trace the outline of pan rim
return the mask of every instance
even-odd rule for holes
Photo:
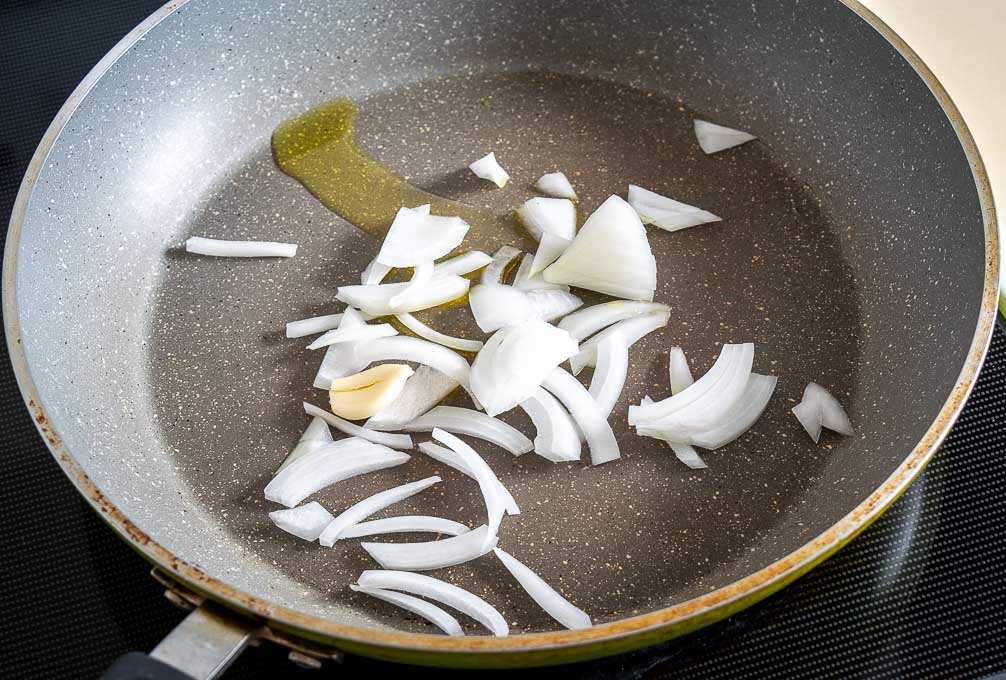
[[[15,285],[18,247],[27,206],[49,152],[75,110],[111,66],[153,28],[190,0],[171,0],[131,31],[88,73],[56,115],[35,151],[21,184],[11,216],[4,252],[2,301],[6,338],[14,371],[23,398],[39,432],[62,469],[100,516],[143,556],[173,577],[207,594],[212,599],[311,638],[323,640],[337,647],[346,642],[356,651],[379,650],[479,657],[578,649],[584,657],[601,655],[675,637],[730,615],[780,589],[835,552],[878,517],[915,479],[949,433],[974,385],[991,340],[997,314],[999,261],[997,220],[988,176],[972,135],[944,87],[903,39],[857,0],[839,0],[881,35],[913,68],[934,95],[958,137],[970,165],[981,205],[985,235],[985,277],[978,320],[964,365],[948,397],[925,434],[884,483],[838,522],[793,552],[762,569],[717,590],[662,609],[581,630],[523,634],[502,638],[475,636],[456,638],[352,626],[309,615],[256,597],[231,586],[178,559],[125,517],[87,476],[48,421],[22,349]],[[615,649],[610,643],[624,641]]]

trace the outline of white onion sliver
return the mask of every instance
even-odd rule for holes
[[[376,256],[361,273],[361,285],[375,285],[381,283],[387,276],[393,268],[377,261]]]
[[[449,448],[457,454],[471,475],[478,483],[486,505],[489,529],[492,535],[496,534],[506,508],[503,495],[500,490],[503,486],[492,470],[478,454],[469,446],[457,437],[439,428],[433,430],[432,435],[435,440],[440,442]]]
[[[752,373],[735,409],[713,427],[692,437],[692,444],[706,449],[716,449],[735,440],[752,427],[764,411],[775,389],[777,381],[776,376],[768,376]]]
[[[475,480],[475,475],[467,466],[463,458],[449,448],[430,442],[421,442],[418,447],[421,452],[471,478]],[[508,490],[500,482],[498,486],[505,508],[506,514],[512,516],[520,514],[520,510],[515,500]]]
[[[341,532],[339,537],[344,539],[398,533],[433,533],[454,536],[466,533],[471,530],[466,526],[453,520],[432,516],[411,515],[407,516],[396,516],[375,520],[361,522],[347,527]]]
[[[529,276],[534,276],[538,274],[558,259],[571,242],[571,240],[551,233],[546,232],[542,236],[537,250],[534,256],[530,269]]]
[[[668,441],[668,444],[680,462],[692,469],[704,469],[708,467],[695,449],[691,445],[680,442]]]
[[[531,396],[519,404],[531,419],[536,429],[537,434],[534,443],[534,452],[552,462],[565,462],[579,460],[581,451],[581,442],[577,428],[568,412],[549,392],[539,386]]]
[[[303,402],[303,406],[306,413],[321,418],[332,427],[352,437],[356,437],[394,449],[410,449],[414,447],[411,437],[405,434],[397,434],[372,430],[352,423],[308,402]]]
[[[351,374],[355,365],[355,343],[332,344],[328,347],[313,383],[314,388],[329,390],[332,380]],[[356,372],[363,369],[357,367]]]
[[[351,583],[350,588],[355,591],[366,594],[399,607],[428,620],[450,636],[464,636],[460,624],[455,618],[439,607],[414,596],[394,591],[375,588],[364,588]]]
[[[583,611],[576,607],[550,586],[544,580],[528,567],[501,549],[497,548],[493,551],[507,569],[522,587],[541,608],[558,622],[569,629],[580,629],[590,627],[592,622],[589,616]]]
[[[505,245],[500,248],[494,254],[490,263],[482,274],[481,279],[481,283],[486,284],[497,284],[501,283],[504,272],[509,263],[521,254],[521,251],[509,245]]]
[[[571,368],[574,375],[578,375],[584,367],[596,365],[597,351],[597,346],[609,336],[615,334],[621,335],[627,347],[631,347],[643,337],[667,325],[670,317],[670,312],[659,312],[653,314],[625,319],[611,326],[590,338],[581,344],[578,353],[570,359]]]
[[[822,430],[822,424],[823,416],[820,405],[816,402],[802,401],[791,409],[801,425],[812,439],[816,445],[819,441]]]
[[[505,449],[513,455],[521,455],[533,449],[533,443],[517,429],[498,419],[476,410],[450,406],[438,406],[402,428],[406,431],[415,432],[432,432],[436,427],[450,432],[479,438]]]
[[[269,500],[290,507],[296,506],[309,495],[340,481],[359,475],[403,464],[409,460],[410,455],[357,438],[350,438],[332,442],[304,456],[277,474],[265,488],[265,497]]]
[[[581,307],[583,302],[580,298],[566,291],[555,289],[539,289],[526,292],[531,311],[531,316],[546,321],[551,321],[565,316]]]
[[[493,151],[469,165],[470,170],[478,177],[493,182],[498,188],[502,188],[506,185],[510,178],[508,174],[497,161]]]
[[[376,262],[393,267],[411,267],[426,261],[433,261],[447,254],[461,243],[469,228],[468,224],[458,217],[435,216],[407,208],[401,208],[397,213],[376,258]]]
[[[332,520],[333,516],[322,506],[317,501],[295,507],[268,513],[270,518],[278,528],[302,539],[309,541],[316,541],[324,529]]]
[[[417,319],[412,314],[405,313],[396,315],[397,320],[415,334],[426,340],[460,351],[477,352],[482,348],[484,342],[477,340],[471,340],[447,335],[435,330]]]
[[[561,368],[555,368],[541,385],[550,392],[567,408],[586,438],[591,457],[592,464],[597,465],[620,458],[620,451],[612,430],[606,418],[588,392],[578,380]]]
[[[535,184],[535,189],[541,193],[556,197],[576,200],[577,196],[570,182],[564,173],[560,172],[544,174]]]
[[[397,304],[392,304],[392,299],[409,288],[410,282],[370,285],[371,286],[358,285],[340,286],[335,294],[338,299],[374,317],[421,310],[447,303],[461,297],[467,292],[470,285],[469,280],[459,276],[435,276],[418,289],[410,292],[406,299]]]
[[[313,417],[309,425],[305,430],[294,449],[287,457],[276,471],[277,474],[303,456],[333,441],[332,435],[326,422],[318,417]]]
[[[407,382],[402,392],[392,404],[366,421],[364,427],[373,430],[394,431],[424,414],[438,404],[458,387],[458,383],[447,375],[427,365],[423,364],[418,367],[413,375]]]
[[[434,267],[434,275],[465,275],[482,268],[486,266],[492,262],[492,257],[481,251],[470,251],[437,263]]]
[[[322,532],[319,538],[320,545],[331,548],[341,536],[342,531],[348,527],[367,518],[377,512],[406,499],[420,492],[441,481],[440,476],[432,476],[422,480],[405,484],[380,492],[360,501],[336,516]]]
[[[816,383],[810,382],[805,389],[803,397],[804,402],[810,399],[816,402],[820,407],[822,425],[826,428],[843,435],[850,435],[854,433],[851,422],[838,401],[824,388]]]
[[[526,293],[512,286],[489,283],[484,283],[472,287],[469,294],[469,304],[476,323],[483,332],[490,333],[503,327],[520,324],[532,316],[532,307]]]
[[[696,137],[701,149],[708,155],[737,146],[756,139],[756,137],[748,133],[701,120],[695,119],[693,124]]]
[[[620,321],[635,317],[659,313],[670,312],[669,306],[659,303],[617,300],[610,302],[593,305],[570,314],[561,320],[558,326],[567,331],[578,341],[582,341],[597,332]]]
[[[349,372],[356,372],[377,361],[411,361],[429,366],[445,374],[468,390],[470,386],[470,367],[464,357],[441,345],[417,338],[405,336],[396,336],[365,343],[354,344],[355,369]]]
[[[313,350],[339,343],[361,341],[368,341],[384,337],[390,337],[398,334],[394,327],[387,323],[370,325],[366,324],[358,326],[343,327],[328,331],[308,345],[306,349]]]
[[[637,212],[644,224],[651,224],[667,231],[674,231],[711,222],[721,221],[721,218],[709,212],[669,198],[656,193],[634,185],[629,185],[628,194],[628,201]]]
[[[409,571],[427,571],[461,564],[475,559],[487,553],[496,546],[498,539],[495,535],[490,535],[488,526],[483,524],[476,529],[450,538],[424,542],[396,543],[386,543],[364,542],[360,544],[382,568]]]
[[[432,261],[425,261],[416,264],[407,286],[401,292],[397,293],[390,298],[390,305],[394,308],[400,307],[406,305],[409,300],[409,296],[421,290],[423,286],[427,284],[433,275],[434,269],[434,265]]]
[[[697,381],[680,393],[659,402],[653,402],[630,407],[629,412],[629,423],[635,425],[648,421],[653,421],[661,418],[687,406],[715,387],[717,383],[725,373],[729,372],[736,363],[741,358],[742,346],[735,344],[724,344],[721,349],[720,354],[713,366]]]
[[[672,347],[669,353],[669,375],[671,391],[672,395],[677,394],[694,383],[694,381],[683,350],[679,347]]]
[[[427,575],[410,572],[386,570],[365,570],[358,578],[358,583],[361,587],[371,589],[375,588],[406,592],[438,601],[463,613],[479,622],[497,636],[505,636],[509,634],[509,628],[503,616],[487,602],[466,590]]]
[[[523,291],[530,292],[536,290],[560,290],[565,292],[569,292],[569,286],[562,284],[558,284],[550,283],[544,280],[540,273],[533,276],[530,275],[530,270],[534,260],[534,256],[530,254],[525,254],[522,259],[514,278],[513,286]]]
[[[550,234],[570,242],[576,234],[576,212],[574,204],[570,200],[559,198],[539,198],[528,199],[517,211],[517,217],[519,222],[535,240],[541,240],[544,234]]]
[[[257,241],[238,241],[222,240],[199,237],[191,237],[186,240],[186,251],[190,253],[218,257],[252,258],[263,257],[295,257],[297,250],[297,244]]]
[[[589,389],[589,393],[594,399],[605,418],[609,416],[623,390],[628,370],[628,345],[620,333],[614,333],[600,342],[597,348],[597,365],[592,377]]]
[[[286,338],[297,338],[320,333],[337,328],[343,317],[343,313],[336,313],[338,314],[324,315],[286,323]]]

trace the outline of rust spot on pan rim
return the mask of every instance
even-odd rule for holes
[[[7,237],[3,269],[3,307],[8,347],[20,389],[39,430],[63,470],[100,515],[140,553],[183,582],[236,609],[302,632],[307,636],[363,646],[433,653],[503,654],[581,648],[586,651],[612,641],[640,638],[640,643],[670,637],[717,620],[783,586],[837,550],[873,520],[902,493],[938,449],[963,407],[986,355],[995,322],[999,274],[999,249],[995,210],[987,174],[971,134],[947,92],[924,63],[893,30],[855,0],[840,1],[874,28],[906,59],[932,91],[958,135],[972,169],[983,212],[985,235],[985,278],[979,319],[965,363],[950,395],[923,438],[884,483],[844,518],[802,547],[765,568],[716,591],[661,610],[581,630],[517,635],[505,638],[471,636],[461,638],[380,630],[346,625],[305,614],[256,597],[232,587],[176,557],[123,515],[86,475],[50,423],[34,386],[22,347],[15,287],[16,255],[28,201],[48,153],[70,116],[108,68],[145,34],[188,0],[178,0],[167,4],[133,30],[100,61],[73,92],[48,129],[30,163],[16,200]]]

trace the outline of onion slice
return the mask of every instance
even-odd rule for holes
[[[589,389],[589,393],[594,399],[605,418],[609,416],[615,405],[624,387],[628,368],[628,353],[629,347],[620,333],[616,332],[604,338],[597,346],[597,365],[592,377]]]
[[[435,330],[417,319],[409,313],[404,313],[396,315],[397,320],[414,333],[424,339],[459,351],[477,352],[483,347],[483,341],[466,339],[447,335]]]
[[[561,320],[558,326],[567,331],[578,341],[582,341],[597,332],[622,320],[659,313],[670,313],[670,308],[666,305],[659,303],[617,300],[611,302],[594,305],[570,314]]]
[[[476,529],[450,538],[424,542],[396,543],[386,543],[364,542],[360,544],[382,568],[409,571],[426,571],[443,568],[471,561],[487,553],[496,546],[498,539],[496,535],[490,535],[488,526],[483,524]]]
[[[402,501],[420,492],[441,481],[440,476],[432,476],[422,480],[401,485],[375,494],[355,504],[336,517],[325,528],[319,536],[319,543],[325,547],[332,547],[341,537],[341,531],[394,504]]]
[[[476,410],[450,406],[437,406],[427,413],[402,428],[410,432],[431,432],[437,428],[453,433],[477,437],[500,447],[517,456],[532,450],[533,443],[517,429],[502,421]]]
[[[309,541],[316,541],[324,529],[334,518],[326,509],[317,502],[312,502],[297,507],[274,511],[269,513],[269,517],[277,527],[302,539]]]
[[[623,298],[652,301],[656,285],[656,264],[649,245],[645,228],[633,208],[621,198],[613,195],[606,200],[586,221],[569,246],[558,259],[542,273],[546,281],[571,285]]]
[[[433,261],[425,261],[416,264],[407,286],[400,292],[392,296],[389,303],[393,307],[401,307],[409,303],[410,296],[421,290],[429,281],[433,277],[434,265]]]
[[[535,184],[535,189],[541,193],[555,197],[576,200],[577,196],[570,182],[564,173],[560,172],[544,174]]]
[[[350,588],[355,591],[363,593],[394,605],[428,620],[450,636],[464,636],[460,624],[455,618],[439,607],[414,596],[394,591],[375,588],[365,588],[351,583]]]
[[[412,449],[413,445],[411,436],[403,434],[396,434],[372,430],[352,423],[310,403],[303,402],[304,409],[307,414],[321,418],[329,425],[351,437],[358,438],[380,445],[395,449]]]
[[[560,290],[565,292],[569,292],[569,286],[561,284],[556,284],[545,281],[540,272],[531,277],[530,272],[534,260],[534,256],[530,254],[525,254],[522,259],[514,278],[513,286],[523,291],[529,292],[537,290]]]
[[[738,400],[735,408],[727,417],[711,428],[693,436],[691,443],[696,446],[709,449],[716,449],[735,440],[752,427],[764,411],[773,393],[777,383],[777,377],[751,373],[744,391]]]
[[[418,445],[421,452],[471,478],[476,479],[473,471],[467,465],[462,457],[450,449],[431,442],[423,442]],[[520,510],[515,500],[508,490],[500,482],[498,486],[499,490],[502,495],[506,514],[511,516],[520,514]]]
[[[756,137],[748,133],[701,120],[694,119],[694,131],[698,142],[703,151],[708,155],[743,144],[756,139]]]
[[[816,383],[810,382],[805,389],[802,400],[797,406],[792,409],[794,413],[815,442],[818,442],[822,426],[838,433],[848,436],[854,433],[850,420],[838,401],[827,390]]]
[[[264,257],[295,257],[297,250],[297,244],[257,241],[238,241],[222,240],[199,237],[191,237],[186,240],[185,246],[188,253],[219,257],[251,258]]]
[[[691,445],[679,442],[669,441],[667,443],[675,454],[678,460],[687,466],[692,469],[706,469],[708,466],[699,455],[697,451]]]
[[[494,608],[481,598],[463,589],[427,575],[410,572],[386,570],[365,570],[358,578],[358,584],[364,588],[371,589],[375,588],[405,592],[435,600],[459,611],[476,620],[497,636],[505,636],[509,634],[509,628],[503,616]]]
[[[338,314],[324,315],[286,323],[286,338],[298,338],[325,332],[337,328],[342,320],[343,313],[336,313]]]
[[[309,495],[338,482],[355,476],[403,464],[409,460],[410,455],[354,437],[332,442],[304,456],[277,474],[265,488],[265,497],[269,500],[293,508]]]
[[[470,251],[437,263],[434,267],[434,275],[467,275],[490,264],[492,258],[484,252],[478,251]]]
[[[580,308],[583,303],[580,298],[566,291],[555,289],[541,289],[530,291],[526,293],[531,309],[531,316],[545,321],[551,321],[562,317]]]
[[[451,536],[461,535],[470,531],[468,527],[452,520],[433,516],[412,515],[408,516],[397,516],[381,519],[361,522],[345,528],[340,534],[339,538],[354,538],[366,536],[400,533],[430,533],[443,534]]]
[[[327,369],[324,361],[322,368],[327,370],[326,375],[329,381],[362,370],[372,363],[380,361],[409,361],[430,366],[448,376],[467,390],[470,386],[470,367],[467,361],[459,354],[441,345],[417,338],[399,335],[364,343],[351,343],[332,347],[347,347],[348,350],[337,355]]]
[[[596,365],[598,345],[608,337],[615,334],[621,335],[627,347],[630,347],[642,338],[652,332],[664,327],[669,323],[670,312],[659,312],[644,316],[626,319],[615,324],[588,339],[580,345],[579,352],[569,360],[574,375],[578,375],[584,367]]]
[[[539,576],[535,572],[503,550],[496,548],[494,553],[522,587],[541,608],[559,623],[568,629],[580,629],[592,626],[592,622],[589,616],[583,611],[576,607],[550,586]]]
[[[343,342],[368,341],[383,337],[389,337],[399,334],[390,324],[373,324],[354,325],[347,327],[342,327],[326,332],[307,346],[308,350],[313,350]]]
[[[791,409],[797,419],[816,445],[819,441],[822,430],[823,415],[819,404],[813,402],[801,401]]]
[[[532,316],[532,306],[527,294],[512,286],[493,283],[482,283],[471,288],[469,296],[469,304],[476,323],[483,332],[490,333],[503,327],[520,324]]]
[[[552,462],[566,462],[580,459],[581,445],[579,433],[570,415],[550,393],[539,386],[529,398],[519,404],[531,419],[536,429],[534,444],[535,453]]]
[[[667,231],[675,231],[712,222],[721,221],[721,218],[709,212],[669,198],[635,185],[629,185],[628,192],[628,202],[639,215],[644,224],[651,224]]]
[[[516,214],[518,222],[524,227],[535,240],[541,240],[544,234],[550,234],[566,241],[571,241],[576,234],[576,212],[574,204],[569,200],[562,198],[538,198],[529,199],[518,209]]]
[[[427,365],[420,365],[414,374],[407,382],[401,394],[391,405],[366,421],[365,427],[372,430],[392,431],[401,429],[404,425],[416,419],[437,405],[458,387],[458,383],[450,377]]]
[[[669,355],[669,376],[672,396],[677,394],[695,382],[692,375],[682,348],[676,346],[671,348]]]
[[[417,290],[412,291],[396,305],[391,301],[410,288],[411,282],[370,285],[358,285],[340,286],[336,293],[336,298],[374,317],[421,310],[441,305],[464,296],[470,285],[469,280],[459,276],[435,276]]]
[[[488,524],[491,535],[495,536],[503,516],[506,511],[506,505],[503,494],[499,491],[503,486],[492,470],[478,454],[469,446],[457,437],[438,428],[432,431],[433,438],[446,446],[456,454],[468,470],[470,474],[478,483],[486,505]]]
[[[294,449],[287,457],[276,471],[277,474],[303,456],[333,441],[332,435],[326,422],[318,417],[313,417],[309,425],[305,430]]]
[[[522,254],[520,250],[508,245],[504,245],[496,251],[493,256],[492,261],[483,272],[481,278],[481,283],[486,284],[498,284],[502,282],[503,275],[507,266],[517,257]]]
[[[546,232],[542,236],[537,250],[532,261],[529,276],[534,276],[538,274],[558,259],[570,244],[572,240]]]
[[[478,177],[493,182],[498,188],[502,188],[506,185],[510,178],[508,174],[497,161],[493,152],[473,162],[469,166],[470,170]]]
[[[469,228],[468,224],[458,217],[447,217],[425,214],[419,211],[402,207],[397,213],[377,255],[376,261],[381,264],[393,267],[412,267],[423,262],[433,261],[447,254],[461,243]]]
[[[592,464],[597,465],[620,458],[619,447],[612,430],[606,418],[588,392],[578,380],[561,368],[555,368],[541,385],[556,397],[568,410],[585,436],[590,451]]]

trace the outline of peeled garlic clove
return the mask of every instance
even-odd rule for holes
[[[365,419],[376,414],[394,402],[404,389],[407,380],[413,373],[412,367],[402,364],[382,364],[353,375],[333,380],[329,390],[331,411],[338,416],[351,420]]]
[[[470,164],[469,167],[477,177],[491,181],[496,184],[498,188],[502,188],[506,185],[510,178],[507,172],[498,163],[493,152],[491,152],[482,158]]]

